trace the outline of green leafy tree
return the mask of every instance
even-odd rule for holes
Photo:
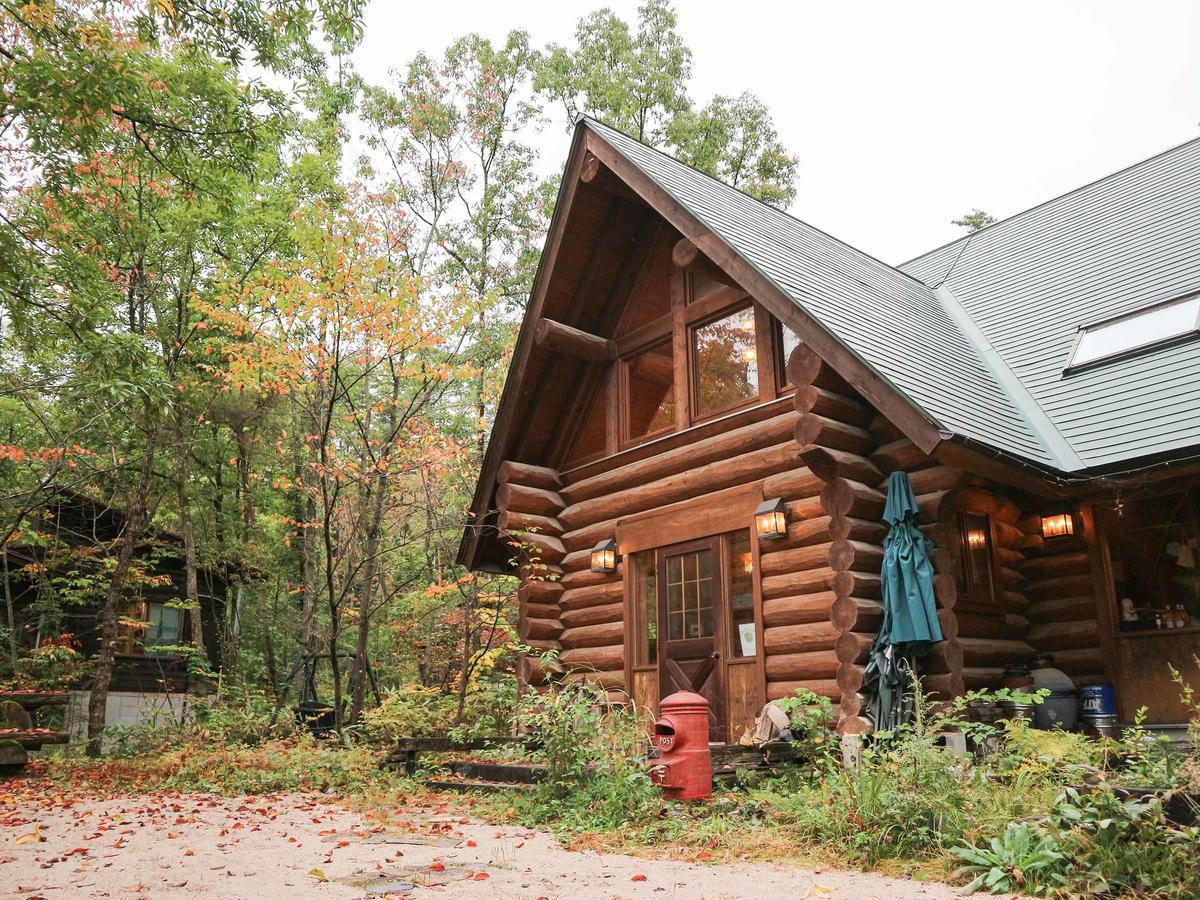
[[[957,219],[952,220],[952,224],[966,228],[972,233],[994,223],[998,220],[986,212],[976,208]]]

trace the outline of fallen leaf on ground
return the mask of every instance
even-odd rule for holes
[[[306,874],[320,881],[328,881],[327,877],[321,869],[317,868],[314,868],[309,870]]]
[[[34,830],[17,838],[16,843],[18,845],[35,842],[43,842],[47,839],[41,833],[40,825],[35,825]]]
[[[639,873],[632,876],[631,879],[632,882],[643,882],[647,881],[647,876]]]

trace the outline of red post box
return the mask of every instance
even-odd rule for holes
[[[652,780],[661,787],[668,798],[679,800],[705,799],[712,795],[712,764],[709,743],[709,701],[701,695],[687,691],[671,694],[660,702],[661,715],[654,724],[654,742],[662,755],[651,771]]]

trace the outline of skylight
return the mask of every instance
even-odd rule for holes
[[[1067,368],[1068,372],[1113,358],[1122,357],[1147,348],[1200,335],[1200,293],[1189,297],[1165,303],[1082,328]]]

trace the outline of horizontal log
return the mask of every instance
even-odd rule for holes
[[[1058,554],[1046,554],[1026,559],[1020,569],[1032,580],[1071,575],[1091,574],[1090,559],[1087,553],[1083,551]]]
[[[1035,602],[1028,607],[1028,616],[1032,622],[1074,622],[1097,619],[1098,613],[1096,600],[1091,594],[1077,597],[1067,597]]]
[[[767,682],[767,701],[792,698],[797,690],[806,690],[837,702],[841,696],[841,690],[835,679],[816,679],[799,681],[779,681]]]
[[[963,491],[962,505],[963,509],[976,514],[989,516],[995,521],[1014,526],[1020,517],[1020,510],[1016,503],[1007,497],[1000,495],[981,487],[971,487]]]
[[[805,466],[800,467],[769,476],[763,481],[762,488],[764,498],[781,498],[786,501],[818,496],[825,482]]]
[[[764,599],[831,591],[835,572],[827,567],[803,571],[793,571],[773,576],[764,577],[761,582],[761,588]]]
[[[958,511],[958,491],[946,490],[944,491],[937,491],[917,496],[919,516],[919,521],[923,523],[941,523],[949,521]]]
[[[598,646],[607,646],[623,642],[624,636],[624,623],[620,621],[602,623],[566,628],[559,637],[562,647],[570,649]]]
[[[616,346],[612,340],[586,332],[551,319],[543,318],[537,321],[534,331],[534,344],[549,351],[577,359],[601,362],[614,360],[616,356]]]
[[[553,604],[557,602],[564,589],[562,584],[556,580],[532,579],[524,579],[518,589],[518,599],[521,604],[536,603]]]
[[[940,465],[922,469],[909,473],[909,479],[912,485],[914,494],[919,495],[958,489],[968,478],[967,473],[955,467]]]
[[[518,623],[518,635],[523,640],[560,640],[563,629],[561,621],[555,620],[522,618]]]
[[[1027,640],[1027,633],[1030,627],[1030,621],[1026,616],[1010,612],[1005,612],[1004,621],[1005,626],[1013,637],[1022,640]]]
[[[877,414],[872,420],[868,428],[879,444],[885,444],[907,437],[903,431],[890,420],[881,414]]]
[[[558,491],[562,484],[561,478],[556,470],[550,468],[511,461],[503,461],[497,469],[497,483],[502,485],[513,483],[535,488],[551,491]]]
[[[496,518],[496,527],[502,531],[517,534],[528,531],[551,535],[555,537],[562,537],[563,530],[562,522],[550,516],[538,516],[531,513],[524,513],[505,509]]]
[[[973,638],[1002,639],[1009,635],[1008,628],[1000,615],[993,613],[983,613],[969,612],[958,609],[953,610],[943,610],[954,616],[957,622],[958,632],[958,638]]]
[[[1010,524],[1002,522],[993,522],[996,537],[1001,546],[1017,549],[1021,549],[1024,542],[1029,537],[1014,526]]]
[[[1026,586],[1026,592],[1038,599],[1050,599],[1079,596],[1093,592],[1093,582],[1090,572],[1082,575],[1068,575],[1031,581]]]
[[[563,577],[563,571],[561,565],[547,563],[543,560],[529,560],[523,554],[518,553],[514,555],[517,567],[517,576],[523,583],[555,583]]]
[[[798,415],[787,411],[779,415],[727,431],[578,481],[562,488],[561,493],[567,503],[576,504],[598,497],[613,494],[655,480],[780,444],[791,439]]]
[[[615,646],[576,648],[562,651],[560,659],[565,669],[569,670],[590,669],[601,671],[607,671],[624,668],[624,651],[622,645]]]
[[[830,565],[829,553],[833,546],[833,543],[815,544],[791,549],[775,550],[770,541],[762,541],[760,545],[760,570],[764,576],[768,576],[797,571],[826,567]]]
[[[965,692],[965,685],[961,672],[937,675],[927,675],[921,676],[922,689],[928,697],[937,700],[948,700],[961,695]]]
[[[1026,578],[1018,571],[1006,566],[996,566],[997,583],[1005,590],[1016,590],[1026,583]]]
[[[798,388],[805,385],[812,384],[827,390],[849,397],[854,396],[855,392],[845,380],[816,354],[809,345],[803,343],[796,346],[791,353],[786,363],[786,371],[788,382]]]
[[[950,674],[961,670],[963,666],[963,653],[958,639],[941,641],[934,645],[922,663],[922,672],[928,672],[932,674]]]
[[[960,638],[958,642],[962,650],[964,666],[1002,666],[1013,663],[1031,661],[1035,653],[1034,648],[1024,641],[977,638]]]
[[[869,704],[867,698],[859,692],[842,692],[838,706],[839,719],[859,717],[867,710]]]
[[[1023,613],[1029,609],[1031,603],[1026,594],[1016,591],[1002,591],[1001,596],[1002,604],[1006,610]]]
[[[554,620],[558,619],[561,609],[557,604],[537,603],[522,603],[520,607],[520,612],[522,616],[533,619],[541,619]]]
[[[653,481],[573,504],[560,511],[558,517],[571,531],[599,521],[654,508],[752,481],[800,466],[799,448],[791,441],[736,456]]]
[[[622,602],[624,597],[623,583],[618,580],[610,580],[602,582],[570,588],[562,593],[557,604],[564,610],[574,610]],[[607,575],[607,579],[613,579],[613,575]]]
[[[959,621],[954,610],[938,609],[936,614],[942,633],[944,639],[948,640],[957,638],[960,634],[960,630]]]
[[[556,660],[547,665],[539,657],[521,657],[518,671],[521,680],[530,685],[540,685],[549,683],[555,677],[562,674],[562,668]]]
[[[561,585],[568,590],[572,590],[582,587],[588,587],[601,584],[609,584],[615,581],[619,583],[623,567],[623,563],[618,559],[618,571],[614,573],[602,573],[592,572],[587,566],[561,574]],[[573,554],[568,554],[568,559]]]
[[[1004,675],[1004,667],[990,667],[970,666],[963,669],[961,675],[966,690],[994,690],[1000,688]]]
[[[859,399],[824,389],[814,385],[808,384],[797,386],[794,396],[794,405],[797,412],[801,414],[811,413],[862,428],[866,428],[874,417],[874,410]]]
[[[882,473],[869,459],[856,453],[815,445],[803,447],[802,456],[805,463],[812,472],[823,481],[831,481],[838,477],[871,485],[879,484],[883,479]]]
[[[882,622],[883,607],[879,600],[849,596],[839,596],[833,605],[830,619],[839,632],[851,631],[876,634]]]
[[[1049,623],[1036,626],[1030,629],[1027,639],[1029,643],[1040,651],[1048,651],[1053,652],[1097,647],[1101,645],[1101,641],[1098,622],[1094,620],[1083,620],[1079,621]]]
[[[840,633],[829,620],[816,622],[764,628],[763,637],[764,650],[767,655],[786,654],[819,650],[827,650],[833,648]]]
[[[785,681],[831,679],[836,678],[838,663],[837,653],[831,649],[802,653],[797,653],[767,656],[765,663],[767,681]]]
[[[840,540],[832,543],[829,548],[828,561],[830,567],[836,571],[850,571],[876,573],[880,571],[883,559],[883,550],[880,546],[863,542]]]
[[[993,556],[998,563],[1009,567],[1018,569],[1025,573],[1026,557],[1020,551],[1000,546],[993,546]]]
[[[578,683],[582,682],[592,684],[610,691],[623,690],[625,686],[623,669],[618,668],[613,670],[593,670],[583,669],[570,671],[565,677],[567,682]]]
[[[885,503],[885,496],[873,488],[859,482],[841,478],[837,478],[827,483],[821,493],[821,507],[828,516],[839,516],[877,521],[882,515]]]
[[[563,557],[560,564],[565,573],[570,573],[584,571],[590,571],[591,559],[591,549],[582,549],[569,552]],[[607,580],[613,576],[607,573],[595,573],[604,575]]]
[[[957,584],[954,576],[949,573],[939,573],[934,575],[933,582],[936,604],[938,608],[952,610],[957,605]]]
[[[561,540],[553,535],[533,532],[520,532],[507,536],[519,543],[519,548],[527,559],[536,559],[549,564],[559,564],[566,555],[566,550]]]
[[[802,414],[795,426],[795,441],[803,447],[818,446],[864,455],[870,452],[875,444],[874,438],[863,428],[813,413]]]
[[[876,448],[871,454],[871,459],[882,472],[889,474],[894,471],[901,470],[910,472],[929,464],[930,458],[906,436],[895,440],[891,440]]]
[[[593,606],[562,611],[560,619],[566,627],[571,628],[587,625],[618,622],[624,618],[624,604],[619,602],[603,605]]]
[[[1060,669],[1073,678],[1078,678],[1082,676],[1103,676],[1106,671],[1104,650],[1100,647],[1090,647],[1070,650],[1065,650],[1052,653],[1053,660],[1052,665]]]
[[[497,491],[497,506],[502,511],[515,511],[551,517],[556,516],[564,507],[564,500],[557,492],[515,483],[508,483],[500,486]]]
[[[820,517],[825,515],[820,497],[819,496],[810,496],[803,499],[790,501],[786,505],[786,518],[789,523],[801,522]]]
[[[852,571],[835,571],[831,581],[831,589],[841,596],[855,596],[876,599],[881,599],[881,580],[879,575],[868,573]]]
[[[762,615],[764,627],[799,625],[813,623],[829,622],[837,595],[830,591],[805,595],[781,597],[765,600],[762,605]]]
[[[609,519],[594,523],[583,528],[564,532],[561,537],[568,552],[574,552],[582,550],[590,550],[603,540],[607,540],[615,535],[618,519]]]

